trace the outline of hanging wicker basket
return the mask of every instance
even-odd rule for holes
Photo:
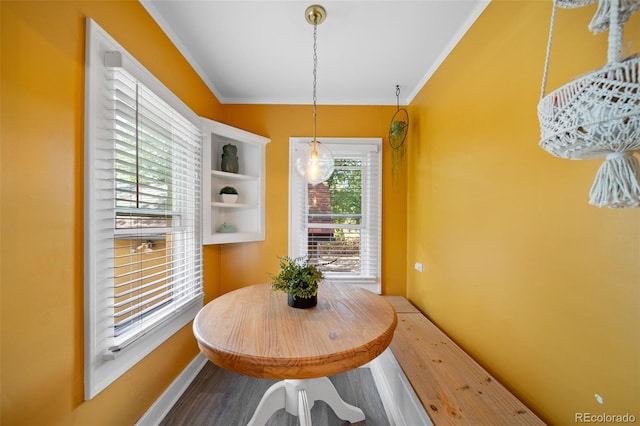
[[[543,98],[538,105],[538,113],[541,129],[541,147],[555,156],[570,159],[585,159],[600,158],[615,152],[632,151],[640,149],[640,58],[632,57],[620,63],[615,63],[581,77],[559,88]]]
[[[559,7],[567,9],[582,7],[593,3],[598,2],[598,8],[588,28],[595,34],[599,32],[604,31],[610,28],[612,2],[609,0],[600,1],[596,0],[556,0],[555,4]],[[624,24],[633,13],[640,8],[640,2],[637,0],[619,0],[617,5],[618,15],[617,20],[619,24]]]
[[[590,204],[611,207],[640,207],[640,166],[633,154],[640,151],[640,58],[636,55],[618,61],[616,57],[621,41],[620,17],[614,13],[612,18],[614,32],[610,38],[610,62],[602,68],[580,77],[541,98],[537,108],[541,131],[540,146],[554,156],[570,159],[582,159],[605,158],[606,160],[600,168],[590,192]],[[620,4],[610,4],[608,0],[599,0],[599,10],[605,10],[609,14],[613,8],[622,13],[624,21],[638,8],[639,0],[621,0]],[[557,0],[561,7],[577,7],[590,2],[584,1]],[[600,26],[609,26],[609,20],[605,21],[596,13]],[[545,81],[548,63],[548,51],[545,69]]]

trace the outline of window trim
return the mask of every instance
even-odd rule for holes
[[[203,294],[180,307],[171,319],[148,330],[146,334],[133,342],[127,344],[126,349],[110,353],[105,351],[104,344],[107,340],[105,327],[100,327],[99,311],[105,307],[104,301],[110,289],[100,288],[96,285],[102,268],[97,267],[101,259],[94,251],[97,244],[97,229],[94,218],[98,203],[102,202],[91,192],[92,182],[96,177],[96,170],[91,166],[95,161],[93,141],[98,137],[100,120],[99,97],[95,95],[103,81],[102,72],[106,52],[117,51],[122,54],[114,60],[121,60],[121,66],[196,126],[201,127],[200,118],[174,94],[147,70],[93,20],[88,18],[86,22],[85,103],[84,212],[84,266],[84,344],[85,400],[91,399],[192,320],[203,305]],[[197,236],[201,239],[201,229],[196,229]],[[197,214],[201,214],[199,207]],[[198,249],[202,250],[201,243]]]
[[[351,150],[360,152],[367,151],[376,151],[378,156],[378,176],[376,182],[378,188],[377,203],[379,207],[376,218],[379,230],[375,244],[377,261],[375,282],[371,283],[364,282],[360,279],[355,279],[348,276],[335,276],[337,282],[362,287],[379,294],[381,293],[381,266],[382,262],[381,251],[382,221],[381,213],[382,205],[381,201],[382,193],[382,138],[320,138],[320,142],[324,144],[331,150],[333,145],[335,151],[347,151]],[[290,137],[289,142],[289,187],[288,256],[295,258],[304,254],[299,250],[300,238],[298,224],[303,220],[300,216],[301,209],[299,208],[297,190],[300,184],[303,184],[302,180],[295,171],[295,149],[296,145],[309,142],[311,137]]]

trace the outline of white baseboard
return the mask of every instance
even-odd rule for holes
[[[139,420],[134,424],[137,426],[155,426],[159,424],[195,378],[208,360],[200,353],[194,359],[172,383]]]
[[[392,426],[432,426],[433,424],[427,414],[400,366],[392,353],[391,349],[387,348],[382,354],[368,364],[370,369],[387,415]]]

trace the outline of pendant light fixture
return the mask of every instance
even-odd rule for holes
[[[327,180],[333,172],[334,168],[334,160],[331,152],[316,139],[317,99],[316,93],[317,71],[317,26],[325,20],[326,16],[326,11],[321,5],[312,5],[307,8],[305,14],[306,20],[314,26],[313,40],[313,108],[312,112],[313,118],[313,140],[307,144],[297,147],[295,157],[296,171],[303,180],[310,184],[314,185]]]

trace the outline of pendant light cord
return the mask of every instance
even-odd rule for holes
[[[314,31],[313,36],[314,40],[313,45],[313,139],[314,151],[316,144],[316,128],[317,108],[316,104],[317,100],[316,88],[317,82],[317,21],[314,24]]]

